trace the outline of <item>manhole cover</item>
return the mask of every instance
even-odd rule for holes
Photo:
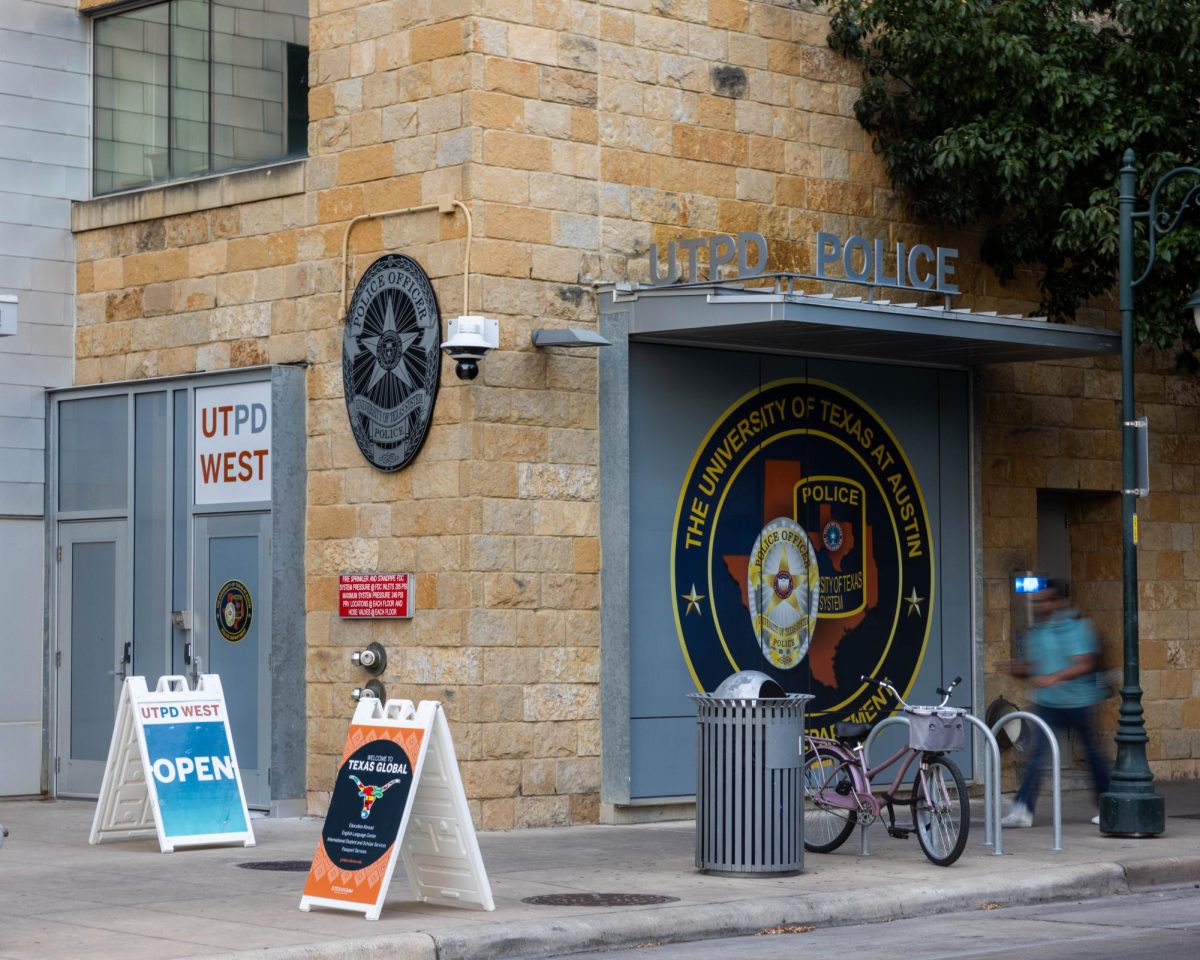
[[[309,871],[312,862],[304,860],[283,860],[279,861],[257,861],[238,863],[237,866],[244,869],[264,871],[305,872]]]
[[[577,893],[534,896],[522,899],[523,903],[535,905],[566,906],[624,907],[658,904],[677,901],[678,897],[643,894],[605,893]]]

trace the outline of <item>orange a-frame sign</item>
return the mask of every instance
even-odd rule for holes
[[[317,906],[362,912],[368,919],[378,919],[398,857],[403,856],[409,880],[420,901],[495,909],[469,811],[446,718],[438,701],[423,701],[415,710],[411,701],[389,700],[385,705],[369,697],[360,701],[353,717],[321,835],[300,902],[301,911]]]

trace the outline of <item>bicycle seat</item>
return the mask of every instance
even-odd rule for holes
[[[870,724],[843,722],[838,722],[835,726],[835,732],[838,739],[855,743],[864,741],[873,728]]]

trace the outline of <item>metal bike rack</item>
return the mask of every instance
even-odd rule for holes
[[[982,721],[965,711],[962,716],[983,732],[990,748],[984,770],[985,824],[985,839],[983,845],[993,845],[993,856],[1003,855],[1000,820],[1000,754],[998,744],[992,731]],[[907,716],[895,715],[885,719],[875,726],[863,743],[863,760],[869,769],[869,750],[879,732],[887,726],[897,723],[910,724]],[[860,827],[860,856],[870,856],[866,824]],[[1011,714],[1004,719],[1011,719]]]
[[[985,838],[982,845],[993,845],[993,856],[1003,855],[1000,809],[1001,763],[998,743],[993,732],[983,721],[969,713],[964,713],[963,717],[983,733],[989,748],[984,770],[985,828]]]
[[[1025,711],[1017,711],[1003,716],[991,729],[994,742],[994,733],[1006,723],[1017,718],[1033,721],[1047,737],[1051,748],[1052,758],[1053,819],[1054,835],[1052,851],[1062,852],[1061,835],[1061,800],[1060,777],[1060,753],[1057,740],[1050,727],[1043,719],[1032,713]],[[997,818],[997,837],[999,834],[999,818]]]

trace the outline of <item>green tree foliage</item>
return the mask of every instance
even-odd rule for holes
[[[981,256],[1006,280],[1023,263],[1042,268],[1042,308],[1056,318],[1071,318],[1082,301],[1113,288],[1117,272],[1117,175],[1124,149],[1132,146],[1137,154],[1141,210],[1157,178],[1175,166],[1200,162],[1200,0],[821,0],[832,11],[830,46],[863,65],[864,82],[855,113],[883,156],[892,182],[910,198],[915,215],[925,221],[986,227]],[[1138,337],[1167,347],[1180,336],[1193,348],[1199,341],[1183,307],[1200,281],[1200,216],[1193,209],[1160,244],[1153,274],[1136,290]],[[1172,213],[1200,178],[1181,178],[1159,205]],[[1140,228],[1136,271],[1146,263],[1144,228]]]

